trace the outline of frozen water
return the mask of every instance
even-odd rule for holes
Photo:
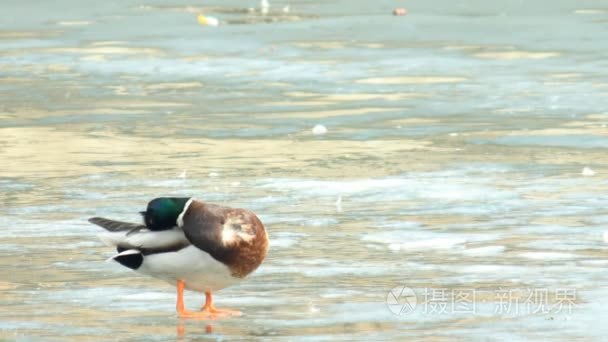
[[[595,322],[606,315],[608,188],[606,161],[608,105],[606,78],[607,40],[606,9],[595,1],[480,1],[448,2],[408,1],[408,16],[393,18],[394,1],[273,1],[264,14],[256,1],[156,2],[99,2],[89,7],[73,0],[50,2],[2,2],[0,28],[0,304],[0,340],[36,341],[247,340],[315,341],[326,340],[480,340],[603,340],[607,329]],[[156,196],[187,196],[255,211],[267,227],[271,240],[268,258],[251,277],[214,295],[217,305],[243,310],[244,317],[208,322],[175,319],[175,287],[103,261],[115,252],[95,238],[101,229],[86,222],[92,215],[139,223],[147,202]],[[391,288],[407,286],[417,294],[417,308],[394,312],[386,304]],[[527,297],[514,298],[508,311],[503,296],[536,290],[550,295],[526,303]],[[556,295],[573,295],[569,313],[555,310]],[[185,304],[193,311],[202,305],[204,295],[187,291]],[[467,311],[466,298],[456,296],[461,289],[475,291],[475,310]],[[196,20],[199,13],[219,19],[220,27],[202,27]],[[534,311],[546,298],[549,312]]]

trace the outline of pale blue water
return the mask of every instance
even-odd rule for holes
[[[269,15],[260,14],[257,1],[108,1],[91,5],[65,0],[47,3],[4,1],[0,6],[0,91],[0,339],[26,341],[117,340],[396,340],[427,338],[437,340],[602,340],[607,330],[596,322],[606,315],[607,228],[608,48],[608,5],[595,1],[458,1],[291,1],[289,14],[282,11],[287,2],[272,1]],[[183,321],[176,318],[174,288],[103,261],[113,254],[94,236],[100,231],[85,220],[94,215],[134,221],[149,199],[166,195],[195,196],[202,200],[255,210],[271,235],[271,252],[262,267],[245,282],[217,293],[217,304],[242,310],[244,317],[213,322]],[[400,311],[408,298],[391,303],[391,289],[410,288],[418,296],[413,312]],[[196,22],[199,13],[220,18],[219,27],[204,27]],[[203,302],[202,295],[188,292],[186,304],[192,310]],[[409,15],[397,18],[390,14],[396,6],[408,7]],[[326,125],[326,135],[311,134],[316,124]]]

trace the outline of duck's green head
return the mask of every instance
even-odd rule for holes
[[[151,230],[155,231],[171,229],[176,226],[179,215],[183,212],[186,205],[190,198],[161,197],[154,199],[148,203],[147,210],[141,213],[143,217],[145,225]]]

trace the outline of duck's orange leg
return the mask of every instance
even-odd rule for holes
[[[222,317],[231,316],[241,316],[242,314],[239,310],[225,309],[220,309],[216,308],[213,304],[213,300],[212,293],[209,291],[205,292],[206,300],[204,305],[201,310],[201,312],[207,312],[212,315],[217,315]]]
[[[210,291],[205,292],[206,298],[206,303],[202,308],[200,312],[194,312],[186,310],[184,303],[183,295],[185,284],[182,280],[178,280],[177,285],[177,303],[176,307],[179,317],[183,318],[206,319],[213,319],[222,317],[235,316],[240,316],[242,312],[228,309],[216,309],[213,303],[212,295]]]

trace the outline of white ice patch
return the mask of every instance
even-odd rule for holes
[[[472,177],[464,175],[457,177],[452,177],[442,173],[420,173],[418,174],[409,174],[404,177],[397,177],[374,179],[359,179],[340,181],[293,179],[273,179],[265,181],[259,186],[263,188],[275,189],[282,192],[289,191],[308,197],[317,197],[321,196],[334,199],[339,196],[349,196],[349,202],[371,202],[397,200],[414,200],[445,201],[449,202],[456,201],[500,201],[519,198],[519,194],[515,191],[493,186],[494,177]]]
[[[608,259],[602,259],[598,260],[583,260],[580,262],[582,265],[598,267],[604,267],[608,266]]]
[[[274,296],[263,297],[262,295],[252,296],[243,296],[239,294],[233,297],[225,296],[219,296],[218,302],[223,305],[226,305],[232,307],[238,307],[245,306],[250,307],[271,306],[278,307],[287,305],[291,302],[287,299]],[[214,301],[216,300],[214,296]]]
[[[364,263],[360,262],[355,265],[349,262],[340,262],[329,259],[314,259],[292,258],[286,258],[274,261],[274,265],[270,264],[260,268],[257,273],[261,275],[293,273],[298,273],[308,277],[327,277],[349,275],[365,277],[374,276],[380,276],[393,275],[397,272],[401,272],[397,264],[384,264]]]
[[[72,220],[50,221],[44,220],[22,219],[16,216],[0,216],[0,226],[7,227],[15,227],[15,229],[0,229],[0,238],[15,238],[42,237],[49,236],[54,238],[59,237],[66,237],[70,236],[79,237],[85,236],[90,233],[90,225],[86,224],[86,220]],[[67,208],[60,208],[56,212],[67,212]]]
[[[305,220],[304,225],[307,225],[315,227],[319,227],[333,225],[338,223],[337,219],[331,218],[317,218],[313,219]]]
[[[568,235],[572,234],[572,227],[568,226],[548,224],[535,224],[533,225],[524,225],[518,226],[513,228],[513,231],[517,233],[528,234],[549,234],[553,236],[558,235]]]
[[[273,233],[272,239],[269,240],[271,248],[288,248],[299,243],[302,237],[307,236],[307,234],[298,233],[284,232]]]
[[[420,250],[433,249],[437,250],[446,249],[464,249],[466,243],[470,241],[485,241],[497,238],[495,234],[453,234],[415,231],[399,230],[386,231],[367,234],[362,237],[362,241],[374,242],[375,243],[386,244],[389,249],[393,251],[410,250]]]
[[[603,248],[597,244],[596,238],[579,237],[574,239],[569,237],[564,236],[563,238],[557,238],[538,240],[520,244],[521,248],[522,247],[540,250],[549,250],[558,252],[586,250],[597,248]]]
[[[297,224],[303,226],[309,226],[318,227],[334,225],[340,222],[334,218],[307,218],[299,216],[275,215],[260,215],[260,219],[267,225],[288,224]]]
[[[430,239],[427,239],[397,243],[390,243],[388,246],[389,249],[393,251],[408,250],[415,250],[438,249],[452,249],[458,246],[462,247],[461,246],[467,242],[467,240],[463,238],[434,238]]]
[[[519,275],[523,274],[527,271],[525,267],[521,266],[501,265],[497,265],[473,265],[454,268],[460,273],[473,274],[483,274],[488,273],[494,275],[500,274],[498,275],[508,276],[516,274]]]
[[[390,228],[393,230],[401,229],[406,230],[417,229],[421,227],[422,227],[422,223],[415,221],[387,221],[389,222],[384,222],[374,225],[374,229],[375,228],[383,229]]]
[[[80,289],[72,288],[65,290],[50,291],[45,293],[46,295],[44,299],[38,298],[52,303],[65,304],[67,299],[78,306],[93,307],[105,310],[114,310],[122,312],[133,311],[156,311],[163,312],[171,309],[174,305],[175,295],[173,291],[167,292],[165,297],[158,292],[158,299],[151,299],[157,295],[149,292],[144,292],[142,297],[141,291],[150,291],[147,289],[141,288],[140,285],[131,285],[123,287],[114,286],[102,287],[100,286]],[[151,298],[144,300],[144,295],[149,295]],[[130,300],[122,300],[127,298]]]
[[[159,300],[163,300],[170,301],[175,299],[175,295],[173,293],[161,292],[139,292],[141,293],[127,294],[120,296],[120,298],[127,300],[153,301]]]
[[[175,179],[152,180],[147,180],[142,183],[146,187],[169,188],[183,188],[190,185],[185,181],[185,178],[177,178]]]
[[[341,298],[358,297],[362,297],[367,294],[366,293],[362,291],[354,290],[343,289],[339,289],[329,288],[331,289],[327,289],[320,294],[321,299],[322,298]]]
[[[518,255],[523,258],[531,259],[536,260],[563,260],[580,258],[582,256],[575,254],[570,253],[548,252],[525,252]]]
[[[497,245],[495,246],[487,246],[467,249],[462,252],[464,255],[471,256],[493,256],[501,254],[505,251],[506,247],[501,245]]]
[[[302,274],[307,277],[326,277],[350,275],[363,277],[376,276],[382,276],[393,275],[395,271],[389,268],[385,268],[372,265],[361,265],[357,266],[335,266],[313,267],[306,267],[298,268],[297,272]]]

